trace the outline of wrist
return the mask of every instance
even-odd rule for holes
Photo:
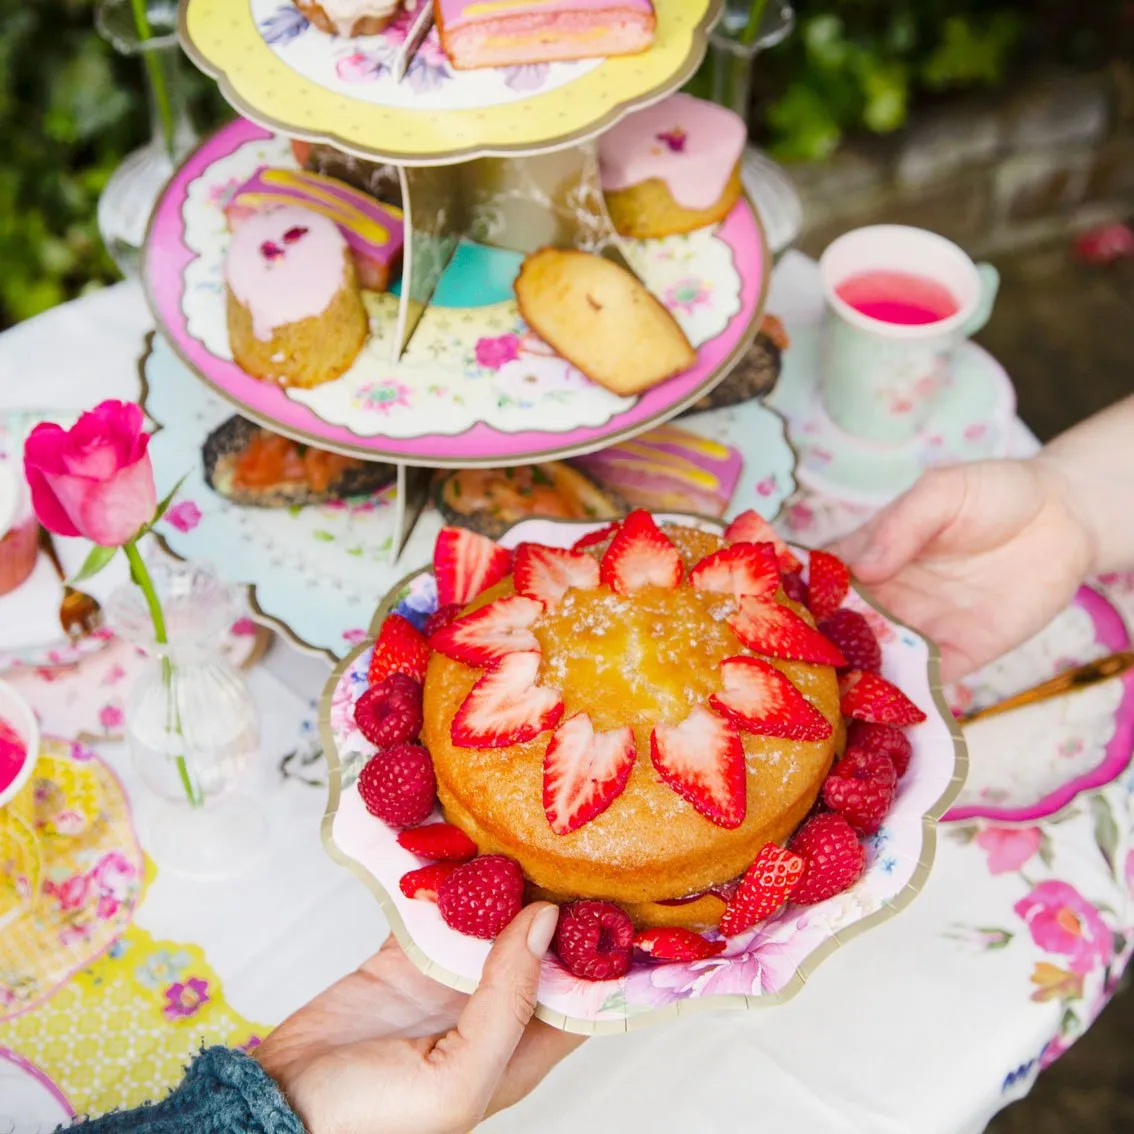
[[[1086,560],[1083,572],[1084,576],[1092,576],[1106,569],[1104,558],[1105,535],[1104,522],[1095,505],[1092,486],[1086,482],[1077,462],[1066,458],[1056,447],[1047,446],[1029,462],[1039,478],[1049,506],[1058,510],[1077,537],[1083,548]]]

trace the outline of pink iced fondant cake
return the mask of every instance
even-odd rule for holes
[[[633,506],[661,512],[678,511],[720,516],[726,511],[742,471],[743,461],[738,450],[673,425],[664,425],[625,442],[576,459],[572,462]]]
[[[655,178],[664,182],[675,202],[686,210],[708,210],[720,199],[733,175],[746,143],[747,130],[742,118],[725,108],[680,92],[627,116],[599,138],[600,170],[604,192],[627,190]]]
[[[455,69],[472,69],[631,54],[647,50],[654,40],[655,16],[651,0],[434,0],[434,12],[443,47]]]
[[[385,292],[395,280],[400,269],[404,240],[403,214],[400,209],[384,204],[336,179],[308,171],[264,167],[258,169],[251,178],[236,190],[224,210],[232,228],[252,215],[284,206],[297,206],[333,221],[345,238],[355,261],[361,287],[369,290]]]

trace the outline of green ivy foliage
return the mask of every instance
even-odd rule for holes
[[[947,92],[997,84],[1015,69],[1044,62],[1091,63],[1108,58],[1131,58],[1134,4],[1128,0],[838,0],[797,0],[798,29],[786,42],[760,58],[756,74],[758,130],[781,157],[816,160],[829,155],[848,130],[891,131],[905,122],[911,102]],[[101,190],[121,159],[150,136],[139,62],[118,57],[93,29],[93,0],[0,0],[0,328],[115,279],[115,269],[100,246],[95,209]],[[199,128],[207,130],[225,114],[211,83],[197,76],[193,96]]]

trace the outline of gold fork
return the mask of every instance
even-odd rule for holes
[[[68,585],[67,576],[50,533],[40,526],[39,535],[39,544],[42,551],[46,554],[63,586],[63,596],[59,611],[59,621],[64,631],[73,642],[88,637],[100,629],[103,623],[103,614],[100,604],[91,596]]]
[[[962,715],[957,718],[962,725],[1074,692],[1122,675],[1134,666],[1134,651],[1120,651],[1069,669],[1033,687],[995,704]]]

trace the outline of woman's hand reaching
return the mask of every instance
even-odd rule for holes
[[[1041,457],[1024,461],[989,461],[932,470],[863,527],[831,547],[887,609],[937,642],[942,652],[942,678],[949,682],[985,665],[1034,634],[1067,605],[1095,560],[1094,535],[1080,518],[1069,486],[1058,464]]]

